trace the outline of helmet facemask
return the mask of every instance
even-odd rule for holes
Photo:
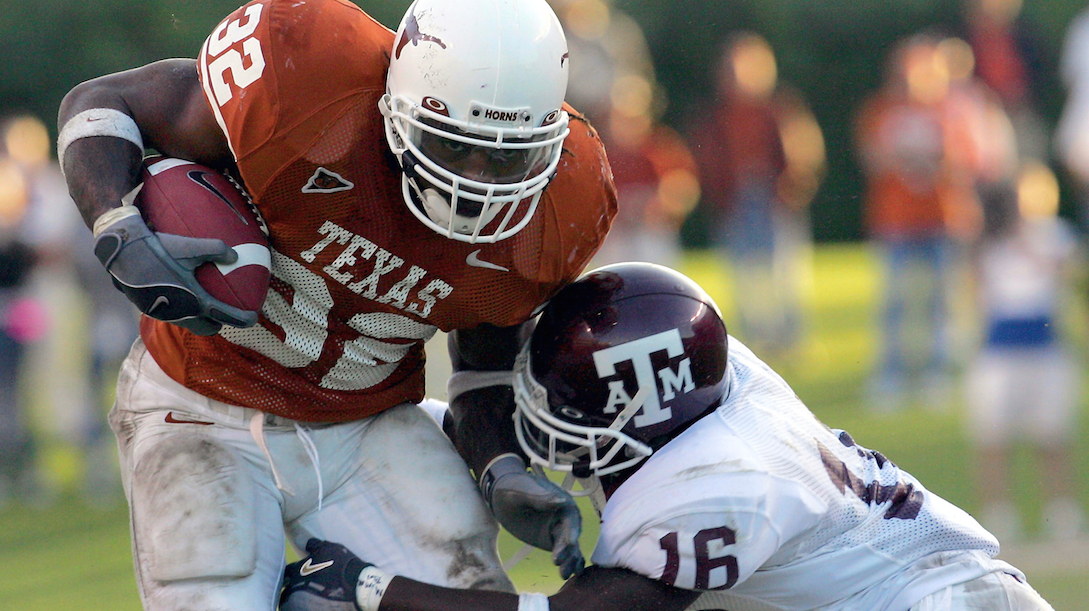
[[[588,417],[576,408],[563,406],[553,410],[548,402],[547,391],[533,376],[530,362],[529,341],[516,359],[513,380],[516,408],[514,417],[516,435],[523,450],[533,463],[557,471],[574,473],[576,477],[583,478],[604,476],[631,468],[652,454],[653,448],[621,431],[630,419],[642,408],[650,389],[641,388],[626,407],[618,412],[612,422],[605,427],[592,423]]]
[[[423,104],[417,104],[405,97],[386,94],[380,106],[385,122],[387,139],[402,168],[402,194],[415,216],[427,226],[449,238],[469,243],[498,241],[515,234],[529,224],[544,189],[556,172],[564,139],[568,133],[568,114],[561,109],[549,114],[541,127],[501,127],[455,120],[433,109],[445,109],[445,105],[433,98],[425,98]],[[475,171],[476,176],[466,176],[472,169],[461,164],[470,155],[481,157],[488,168]],[[474,105],[469,113],[486,113],[483,105]]]

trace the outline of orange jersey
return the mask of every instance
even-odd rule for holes
[[[211,33],[197,61],[207,100],[229,140],[244,182],[269,227],[274,275],[258,325],[248,329],[225,328],[218,336],[202,337],[166,323],[144,317],[141,335],[158,364],[173,378],[210,398],[303,421],[332,422],[363,418],[405,401],[421,401],[424,387],[424,343],[436,332],[488,324],[506,327],[527,321],[553,293],[578,275],[602,242],[616,213],[615,190],[604,150],[594,131],[583,120],[573,119],[557,175],[545,192],[529,225],[515,236],[493,244],[468,244],[446,238],[425,227],[407,210],[401,194],[401,175],[386,143],[378,101],[383,94],[393,33],[346,0],[260,0],[239,8]]]

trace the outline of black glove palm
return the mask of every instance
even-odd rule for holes
[[[224,324],[237,327],[248,327],[256,324],[258,313],[233,307],[211,296],[196,280],[194,270],[205,262],[233,263],[238,255],[221,240],[194,238],[171,234],[153,233],[138,214],[118,219],[103,229],[95,239],[95,254],[112,276],[117,287],[147,316],[182,326],[199,335],[214,335]]]

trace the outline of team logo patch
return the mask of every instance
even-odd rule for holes
[[[351,190],[355,185],[337,173],[326,169],[322,167],[318,167],[314,174],[311,176],[306,184],[302,189],[302,193],[332,193]]]
[[[599,378],[605,379],[617,375],[616,365],[623,362],[630,362],[640,391],[647,389],[646,398],[642,404],[642,414],[634,418],[634,427],[640,428],[664,422],[672,417],[671,407],[661,405],[663,401],[672,401],[678,394],[684,394],[695,390],[695,385],[691,370],[691,359],[686,357],[678,361],[676,370],[669,366],[656,371],[650,357],[653,353],[663,351],[672,359],[684,356],[685,352],[681,334],[676,328],[657,334],[596,351],[593,358]],[[622,380],[608,381],[609,397],[603,413],[616,413],[619,407],[626,407],[632,404],[634,399],[627,393]],[[662,386],[659,396],[658,380]]]

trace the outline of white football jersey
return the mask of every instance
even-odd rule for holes
[[[729,348],[730,391],[723,404],[649,458],[610,498],[603,511],[599,541],[591,559],[595,565],[624,568],[680,588],[706,591],[690,609],[904,611],[931,592],[1001,569],[1024,577],[1010,565],[990,558],[999,552],[998,541],[965,512],[926,490],[918,481],[878,453],[857,445],[846,432],[830,429],[817,420],[780,376],[731,336]]]

